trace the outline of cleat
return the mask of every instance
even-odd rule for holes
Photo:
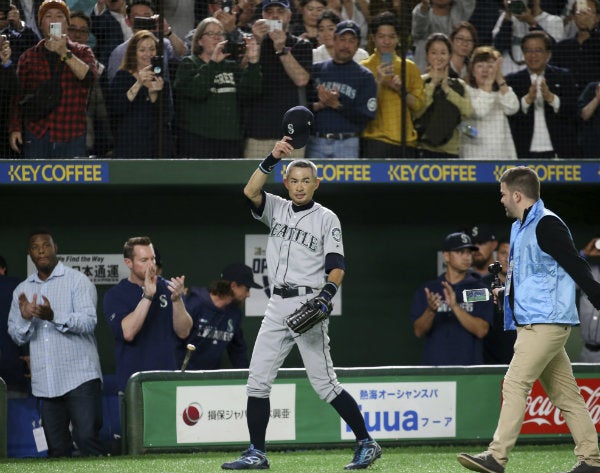
[[[497,462],[488,450],[477,455],[470,455],[465,453],[461,453],[457,455],[458,462],[467,469],[482,473],[504,473],[505,468]]]
[[[593,466],[588,464],[583,461],[579,461],[572,469],[564,473],[600,473],[600,466]]]
[[[372,464],[379,458],[381,457],[382,450],[378,443],[374,440],[370,439],[371,440],[364,440],[359,442],[356,448],[352,462],[345,466],[344,469],[348,470],[359,469],[365,469]]]
[[[237,470],[260,469],[269,469],[270,465],[265,452],[256,449],[251,445],[249,449],[245,450],[240,457],[235,461],[222,464],[221,468],[227,470]]]

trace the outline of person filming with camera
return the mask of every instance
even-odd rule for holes
[[[540,0],[504,0],[504,11],[500,15],[492,32],[493,46],[503,54],[502,71],[503,76],[525,68],[524,54],[520,46],[522,38],[531,31],[545,31],[555,43],[564,39],[564,28],[563,21],[559,16],[543,11]]]
[[[176,101],[176,122],[178,130],[178,156],[182,158],[208,158],[227,159],[243,157],[243,140],[240,105],[240,100],[261,93],[261,67],[259,63],[259,49],[257,41],[253,36],[239,42],[225,39],[225,31],[221,22],[215,18],[209,17],[200,22],[194,33],[192,44],[192,54],[184,59],[178,68],[174,86]]]
[[[128,43],[127,49],[119,71],[110,83],[109,103],[111,116],[115,129],[115,143],[114,156],[121,158],[169,158],[171,151],[168,119],[171,114],[172,101],[169,83],[163,77],[162,60],[157,54],[158,40],[150,31],[142,30],[136,33]],[[161,100],[162,106],[163,120],[158,119],[161,112]],[[158,128],[162,122],[162,131]],[[162,132],[162,139],[158,138]]]

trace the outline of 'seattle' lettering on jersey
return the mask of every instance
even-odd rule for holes
[[[320,288],[325,283],[325,256],[330,253],[336,253],[344,256],[341,226],[340,222],[336,214],[330,210],[315,202],[313,206],[305,210],[295,212],[292,208],[292,201],[265,192],[265,205],[262,215],[252,214],[255,218],[270,227],[266,253],[268,274],[270,283],[276,286],[308,286],[314,288]]]

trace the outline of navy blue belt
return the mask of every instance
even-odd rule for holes
[[[324,138],[334,140],[343,140],[356,137],[359,135],[356,133],[316,133],[313,135],[320,138]]]
[[[311,287],[303,286],[299,286],[297,287],[274,287],[273,292],[274,294],[278,295],[282,298],[290,298],[313,293],[313,289]]]

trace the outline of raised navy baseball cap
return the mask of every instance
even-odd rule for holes
[[[283,7],[283,8],[290,9],[290,5],[288,0],[263,0],[262,3],[262,10],[264,10],[268,7],[272,5],[275,5]]]
[[[244,264],[238,263],[233,263],[224,268],[221,274],[221,278],[228,281],[232,281],[246,286],[250,288],[262,288],[262,286],[258,284],[254,281],[253,271],[250,267]]]
[[[490,225],[482,224],[480,225],[476,225],[472,227],[466,232],[470,237],[473,243],[484,243],[490,241],[496,241],[496,237],[493,230]]]
[[[359,25],[355,22],[351,20],[344,20],[337,24],[334,35],[340,35],[346,32],[352,32],[359,40],[361,37],[361,31]]]
[[[293,141],[289,142],[295,149],[297,149],[304,147],[308,140],[313,122],[314,122],[314,115],[310,110],[303,106],[295,106],[287,111],[284,115],[282,121],[283,135],[291,137]]]
[[[445,238],[442,247],[442,251],[455,251],[467,248],[474,251],[478,249],[472,242],[470,236],[465,233],[459,232],[458,232],[447,235]]]

